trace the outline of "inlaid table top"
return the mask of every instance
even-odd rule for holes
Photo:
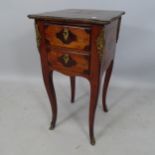
[[[84,9],[86,10],[80,9],[67,9],[65,10],[55,11],[42,13],[40,14],[36,14],[30,15],[27,17],[33,18],[44,19],[48,20],[47,19],[63,20],[68,21],[66,20],[80,21],[78,20],[88,23],[103,24],[108,23],[117,18],[121,16],[126,13],[123,11],[119,11],[101,10],[94,10]]]

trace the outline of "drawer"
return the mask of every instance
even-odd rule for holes
[[[53,50],[49,52],[48,53],[48,61],[49,65],[51,68],[66,74],[72,75],[77,74],[75,75],[80,74],[90,74],[88,73],[89,71],[89,57],[88,55],[84,55],[72,53],[67,53],[56,49],[54,50]]]
[[[64,48],[67,48],[81,50],[77,52],[89,51],[90,45],[90,28],[84,27],[66,26],[61,25],[45,24],[45,35],[46,43],[48,43],[48,46],[52,46],[50,47],[56,46]]]

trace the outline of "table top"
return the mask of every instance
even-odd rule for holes
[[[71,20],[76,22],[81,21],[86,23],[99,24],[105,24],[110,22],[117,18],[118,18],[124,14],[126,13],[123,11],[117,11],[103,10],[99,10],[81,9],[67,9],[65,10],[55,11],[51,12],[47,12],[38,14],[34,14],[28,15],[29,18],[38,19],[55,20],[63,21],[64,20]]]

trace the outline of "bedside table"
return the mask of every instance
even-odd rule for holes
[[[122,11],[113,11],[91,10],[69,9],[68,10],[64,10],[44,13],[40,14],[28,15],[29,18],[35,19],[35,24],[36,36],[38,48],[40,55],[41,60],[43,77],[45,85],[49,98],[51,106],[52,112],[52,120],[50,129],[54,129],[56,123],[57,115],[57,104],[53,81],[53,72],[54,70],[64,74],[70,76],[71,86],[71,102],[74,102],[75,94],[75,77],[80,76],[86,78],[90,83],[90,87],[91,91],[90,96],[89,119],[89,128],[90,142],[93,146],[95,144],[94,129],[94,124],[95,112],[102,78],[104,71],[106,71],[103,89],[102,99],[103,109],[106,113],[108,110],[106,104],[106,97],[108,86],[112,71],[114,61],[116,44],[118,40],[119,33],[121,20],[121,16],[126,13]]]

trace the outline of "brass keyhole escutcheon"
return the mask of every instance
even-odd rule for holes
[[[66,40],[67,42],[69,35],[69,30],[66,28],[64,28],[63,33],[64,40]]]
[[[63,57],[63,59],[66,65],[69,61],[69,55],[67,54],[66,53]]]

